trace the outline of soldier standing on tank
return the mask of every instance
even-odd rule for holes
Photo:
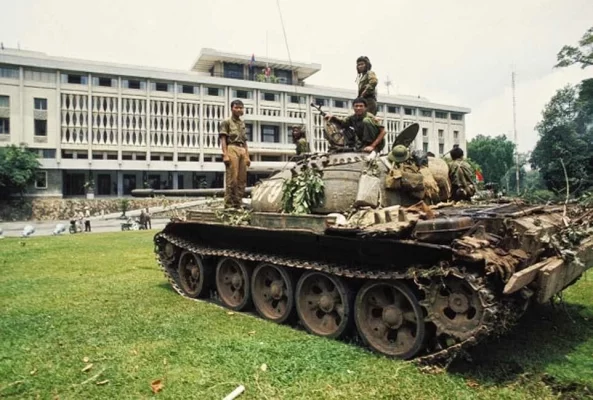
[[[384,147],[385,142],[384,138],[386,131],[375,116],[367,112],[367,101],[363,98],[358,98],[353,101],[354,114],[344,118],[341,118],[328,114],[324,117],[326,120],[338,123],[345,129],[351,128],[355,134],[355,150],[359,151],[370,152],[375,151],[380,152]]]
[[[367,103],[367,112],[376,115],[377,109],[376,87],[378,82],[376,75],[371,69],[372,66],[368,57],[362,56],[357,59],[357,68],[358,96],[365,99]]]
[[[474,174],[470,165],[463,159],[464,153],[462,149],[457,146],[450,151],[452,161],[449,165],[449,176],[452,188],[452,199],[455,201],[470,201],[472,196],[474,195],[476,191],[473,179]]]
[[[292,126],[292,135],[293,141],[296,145],[296,155],[300,155],[306,153],[310,153],[310,147],[308,142],[306,138],[305,130],[304,126],[298,125]]]
[[[244,196],[247,178],[247,169],[251,163],[248,150],[245,124],[241,117],[244,112],[244,104],[239,100],[234,100],[230,104],[232,116],[221,123],[219,133],[224,162],[226,169],[225,196],[225,208],[241,208],[241,201]]]

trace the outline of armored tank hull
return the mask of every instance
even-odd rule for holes
[[[235,312],[253,310],[260,316],[273,322],[300,325],[310,333],[329,338],[359,337],[364,345],[386,356],[430,362],[449,358],[486,337],[503,333],[526,311],[532,302],[546,302],[580,277],[593,260],[593,241],[586,233],[589,223],[578,217],[568,220],[573,210],[552,206],[526,206],[519,204],[441,204],[430,207],[405,193],[389,190],[382,184],[377,190],[377,204],[352,209],[352,204],[360,200],[361,180],[365,174],[364,155],[354,153],[340,153],[310,157],[295,166],[318,163],[323,172],[326,201],[305,216],[279,213],[283,180],[291,176],[290,171],[282,171],[253,189],[251,212],[190,211],[185,220],[173,221],[154,237],[155,250],[159,264],[174,289],[184,297],[214,299]],[[389,172],[389,162],[375,163],[374,176],[382,183]]]

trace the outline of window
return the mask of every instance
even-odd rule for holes
[[[47,189],[47,171],[37,171],[35,177],[35,188],[38,189]]]
[[[447,119],[447,112],[437,111],[435,113],[435,117],[441,119]]]
[[[170,91],[169,84],[160,82],[156,82],[155,84],[154,82],[154,90],[164,92],[168,92]]]
[[[451,119],[454,120],[462,120],[462,114],[451,113]]]
[[[288,70],[279,69],[275,69],[274,73],[277,78],[278,78],[278,82],[283,84],[287,84],[291,85],[292,83],[292,71]]]
[[[399,113],[399,107],[395,106],[387,106],[387,111],[388,113],[397,114]]]
[[[99,77],[97,80],[98,86],[109,87],[116,86],[114,85],[113,84],[113,80],[110,78]]]
[[[163,156],[163,161],[173,161],[173,156],[171,155],[167,155]]]
[[[439,145],[439,155],[442,156],[444,152],[444,145],[445,144],[441,143]]]
[[[117,153],[107,153],[107,160],[117,160],[118,158]]]
[[[34,108],[35,110],[46,111],[47,109],[47,99],[41,98],[34,98]]]
[[[430,110],[421,110],[421,116],[424,117],[432,117],[432,111]]]
[[[251,91],[245,90],[233,90],[234,94],[233,98],[234,97],[244,99],[250,99],[252,98],[252,94]]]
[[[297,104],[304,104],[305,102],[305,97],[301,96],[291,95],[289,99],[290,103]]]
[[[262,92],[262,99],[266,101],[270,101],[275,102],[273,101],[278,101],[279,97],[277,94],[268,92],[264,92],[263,94]]]
[[[93,152],[92,155],[92,159],[95,160],[103,160],[104,158],[104,156],[102,152],[96,152],[98,153]]]
[[[74,153],[63,150],[62,151],[62,159],[73,159],[74,157],[73,155]]]
[[[9,96],[0,96],[0,107],[6,107],[6,108],[10,107],[10,100]]]
[[[334,107],[339,108],[347,108],[346,103],[345,101],[341,100],[334,100]]]
[[[145,87],[145,82],[138,80],[133,80],[129,79],[131,80],[124,80],[124,88],[140,90],[144,90],[146,86]]]
[[[281,158],[281,156],[262,155],[261,156],[261,161],[266,162],[275,162],[282,161]]]
[[[35,136],[46,136],[47,134],[47,120],[35,119],[34,122],[34,126]]]
[[[0,67],[0,78],[17,79],[19,79],[19,70],[18,68],[6,67]]]
[[[424,137],[428,137],[428,128],[422,128],[422,136]]]
[[[140,161],[145,161],[146,159],[146,154],[144,153],[140,154],[139,152],[137,155],[136,153],[135,160]]]
[[[261,130],[261,135],[262,133],[261,140],[262,142],[273,143],[279,143],[279,126],[262,125]]]
[[[248,123],[250,124],[245,124],[246,128],[246,133],[247,141],[253,141],[253,124],[252,124]]]
[[[66,74],[62,75],[62,80],[64,83],[73,84],[77,84],[86,85],[88,77],[84,75],[76,74]]]
[[[56,72],[49,72],[34,70],[24,70],[24,76],[25,80],[49,83],[55,83],[56,79]]]
[[[405,115],[415,115],[415,111],[417,110],[410,108],[404,108],[404,111]]]
[[[243,79],[244,77],[244,67],[242,64],[234,63],[224,63],[224,77],[226,78],[237,79]]]
[[[315,98],[314,101],[316,105],[321,106],[325,106],[327,101],[326,99],[320,98]]]
[[[220,96],[220,90],[219,88],[209,87],[207,89],[207,95],[210,96]]]
[[[443,139],[444,137],[444,130],[440,129],[438,131],[438,137],[439,139]]]
[[[181,90],[180,91],[185,94],[196,94],[196,89],[194,86],[190,85],[179,85],[181,86]]]
[[[0,134],[10,134],[10,122],[9,118],[0,118]]]
[[[56,149],[42,149],[41,152],[41,157],[45,159],[55,159],[56,155]]]
[[[133,159],[132,154],[122,154],[122,160],[131,160]]]
[[[423,150],[426,154],[429,150],[428,149],[428,142],[423,142]]]
[[[459,131],[454,131],[453,133],[453,137],[455,141],[458,141],[459,137]]]
[[[156,154],[151,154],[150,159],[152,161],[159,161],[161,160],[161,156],[157,154],[155,155]]]

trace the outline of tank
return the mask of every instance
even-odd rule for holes
[[[412,184],[405,190],[403,186],[393,185],[393,167],[387,157],[339,149],[328,153],[307,155],[254,187],[251,193],[251,208],[246,210],[198,210],[188,212],[185,219],[172,221],[153,238],[159,265],[175,291],[186,298],[213,300],[236,312],[253,312],[271,322],[303,327],[309,333],[333,339],[347,338],[385,356],[429,362],[448,360],[486,338],[504,333],[529,309],[530,304],[546,302],[578,279],[593,261],[593,239],[587,234],[588,222],[580,216],[576,205],[568,206],[482,203],[478,204],[442,202],[450,190],[446,166],[441,160],[428,158],[427,172],[435,181],[436,193]],[[306,214],[282,213],[283,183],[311,168],[317,170],[323,182],[323,201]],[[399,142],[410,142],[402,132]]]

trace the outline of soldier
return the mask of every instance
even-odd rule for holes
[[[351,128],[355,134],[355,141],[354,145],[355,149],[359,151],[369,152],[375,151],[380,152],[384,147],[384,138],[386,131],[375,116],[367,112],[367,101],[363,98],[358,98],[353,101],[354,114],[345,118],[341,118],[328,114],[324,117],[326,120],[335,122],[339,124],[345,129]]]
[[[244,112],[244,104],[239,100],[235,100],[230,103],[232,116],[221,123],[219,133],[223,156],[223,161],[226,167],[225,198],[225,207],[230,208],[241,208],[241,202],[245,192],[247,176],[247,169],[251,164],[248,150],[246,134],[246,127],[244,121],[240,119]]]
[[[452,188],[452,199],[455,201],[461,201],[465,200],[470,201],[472,196],[475,194],[476,190],[473,181],[473,174],[471,166],[467,162],[463,160],[464,153],[462,149],[457,146],[450,151],[452,161],[449,165],[449,176]]]
[[[376,116],[377,108],[376,88],[378,81],[376,75],[371,69],[372,66],[368,57],[362,56],[357,59],[357,69],[358,75],[357,79],[358,83],[358,97],[364,98],[367,103],[367,111]]]
[[[292,135],[293,141],[296,145],[296,156],[306,153],[310,153],[310,148],[309,144],[306,139],[305,128],[301,125],[296,125],[292,127]]]

